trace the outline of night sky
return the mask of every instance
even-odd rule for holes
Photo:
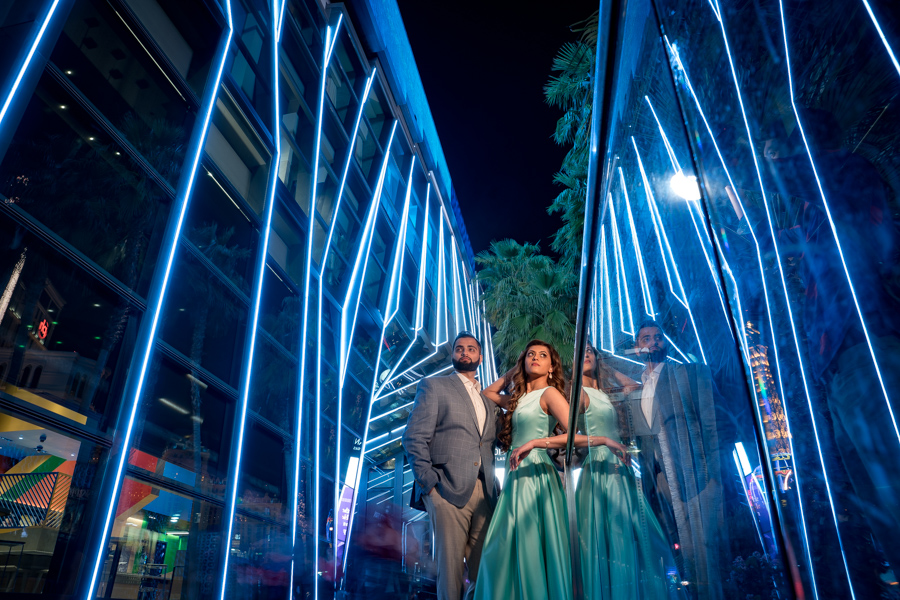
[[[543,88],[551,73],[552,61],[561,45],[578,37],[568,26],[586,18],[598,7],[596,1],[580,1],[537,4],[539,11],[522,2],[464,2],[397,0],[402,14],[475,254],[487,249],[493,240],[512,238],[520,242],[538,242],[545,253],[550,253],[551,236],[562,224],[557,215],[549,216],[545,210],[562,189],[551,181],[568,149],[554,144],[551,135],[562,112],[544,103]]]

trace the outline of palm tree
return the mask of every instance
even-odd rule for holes
[[[561,213],[563,225],[554,236],[551,248],[562,256],[562,261],[571,267],[577,265],[580,258],[584,225],[584,206],[587,193],[587,175],[593,94],[593,76],[595,59],[598,11],[590,17],[573,26],[573,31],[582,31],[580,41],[564,43],[553,62],[552,71],[557,75],[552,75],[544,88],[545,99],[547,103],[564,111],[563,115],[558,121],[553,137],[557,144],[571,147],[553,180],[565,188],[547,209],[550,214]]]
[[[497,331],[493,338],[494,351],[502,369],[510,368],[529,340],[536,338],[547,341],[559,349],[565,368],[571,367],[572,358],[567,349],[572,347],[574,340],[575,299],[577,288],[576,272],[567,266],[541,254],[538,244],[522,244],[510,239],[492,242],[490,251],[480,252],[475,261],[481,266],[477,280],[486,288],[483,296],[487,317]]]

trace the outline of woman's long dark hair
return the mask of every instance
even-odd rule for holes
[[[507,383],[507,390],[510,396],[507,411],[499,416],[499,430],[498,437],[500,448],[504,451],[510,450],[512,439],[512,420],[513,414],[521,397],[525,395],[527,382],[526,373],[524,363],[529,349],[534,346],[543,346],[548,348],[551,359],[552,378],[548,380],[549,384],[565,396],[566,392],[566,384],[561,361],[558,352],[551,344],[536,339],[528,342],[524,351],[520,354],[512,371],[511,381]]]
[[[604,390],[605,387],[610,385],[610,382],[613,378],[613,370],[605,363],[605,358],[595,346],[589,342],[586,348],[586,352],[592,353],[594,361],[594,366],[590,371],[583,374],[595,381],[598,389]]]

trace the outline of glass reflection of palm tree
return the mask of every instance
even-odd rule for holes
[[[192,365],[202,365],[205,342],[208,334],[224,328],[238,316],[240,309],[234,299],[206,268],[196,261],[190,260],[186,263],[188,271],[188,282],[191,292],[192,319],[193,329],[191,339],[190,358]],[[241,269],[242,263],[250,254],[249,249],[228,244],[234,233],[234,228],[230,227],[220,232],[217,223],[207,223],[192,229],[188,237],[195,243],[200,252],[222,271],[225,276],[241,288],[243,280]],[[194,472],[201,476],[201,458],[202,454],[201,427],[203,420],[200,375],[196,367],[191,366],[192,442],[194,453]]]

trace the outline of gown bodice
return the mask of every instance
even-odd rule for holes
[[[604,391],[587,387],[583,388],[589,399],[588,406],[579,417],[580,431],[587,435],[594,437],[604,436],[617,442],[621,441],[618,426],[618,419],[616,411],[608,395]]]
[[[529,392],[520,398],[512,417],[512,448],[516,448],[534,439],[548,437],[550,433],[555,427],[557,422],[555,418],[545,413],[540,405],[540,397],[547,388],[542,388]]]

